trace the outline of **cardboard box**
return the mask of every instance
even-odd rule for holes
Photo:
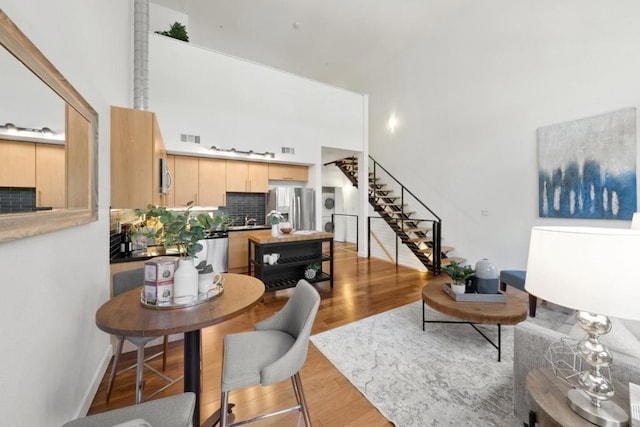
[[[145,298],[148,302],[165,303],[171,302],[173,297],[173,291],[174,275],[178,259],[177,257],[155,257],[144,263],[145,275],[144,290]]]

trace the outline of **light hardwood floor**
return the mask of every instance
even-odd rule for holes
[[[353,245],[337,243],[335,249],[335,278],[333,290],[326,281],[315,285],[322,299],[312,334],[330,329],[419,300],[421,289],[428,283],[439,283],[447,280],[446,274],[436,277],[429,273],[419,271],[377,259],[358,258]],[[389,422],[333,366],[311,343],[308,358],[301,372],[301,376],[313,426],[391,426]],[[246,314],[221,324],[204,329],[202,334],[203,350],[203,390],[201,394],[201,414],[210,415],[218,408],[220,399],[219,389],[221,368],[222,338],[228,333],[250,330],[256,322],[278,311],[287,300],[292,290],[286,290],[265,294],[263,302]],[[231,393],[230,400],[235,403],[234,413],[242,419],[270,410],[291,405],[295,403],[290,380],[268,387],[253,387]],[[103,378],[90,409],[91,414],[134,404],[135,386],[134,369],[116,378],[110,402],[105,402],[106,387],[108,375]],[[167,371],[171,377],[182,373],[182,340],[170,343]],[[298,418],[297,414],[289,414],[253,424],[259,426],[296,426]],[[145,396],[162,386],[162,382],[149,372],[145,372]],[[168,396],[182,391],[183,383],[180,382],[156,396]],[[134,361],[134,353],[126,353],[120,363],[121,368]],[[158,360],[151,363],[159,369],[162,363]]]

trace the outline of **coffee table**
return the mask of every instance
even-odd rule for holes
[[[423,302],[422,309],[423,331],[426,323],[466,323],[470,325],[498,350],[498,362],[501,362],[501,325],[515,325],[527,318],[527,307],[524,302],[510,295],[505,295],[506,299],[505,303],[487,302],[461,302],[453,300],[450,296],[445,293],[440,284],[434,283],[424,287],[422,291],[422,298]],[[450,320],[425,320],[425,304],[443,314],[461,319],[460,321]],[[479,324],[495,324],[498,328],[497,344],[475,326]]]

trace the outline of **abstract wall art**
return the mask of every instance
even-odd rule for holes
[[[539,161],[539,217],[630,220],[636,210],[637,202],[636,177],[636,112],[634,107],[596,116],[539,128],[537,133]]]

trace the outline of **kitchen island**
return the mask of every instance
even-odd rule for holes
[[[300,231],[289,234],[281,234],[275,237],[271,235],[271,231],[251,233],[248,237],[248,274],[253,275],[264,282],[266,291],[274,291],[294,287],[300,279],[305,279],[311,283],[328,281],[333,288],[333,254],[334,246],[333,233]],[[265,259],[265,255],[278,254],[278,258],[272,265]],[[313,277],[307,271],[313,267],[318,268]]]

